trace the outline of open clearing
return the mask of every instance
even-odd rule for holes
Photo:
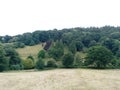
[[[26,59],[29,55],[32,55],[36,60],[38,52],[43,49],[42,44],[38,44],[38,45],[31,46],[27,46],[23,48],[19,48],[15,50],[19,53],[19,54],[22,59]]]
[[[55,70],[37,71],[16,71],[0,73],[0,90],[120,90],[120,70],[101,70],[83,69],[55,69]]]

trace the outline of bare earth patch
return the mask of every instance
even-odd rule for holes
[[[55,69],[57,70],[39,71],[28,71],[12,72],[8,72],[0,73],[0,90],[120,90],[120,70],[100,70],[82,69]]]

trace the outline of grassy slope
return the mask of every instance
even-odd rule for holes
[[[37,44],[39,45],[31,46],[27,46],[24,48],[20,48],[15,50],[21,55],[19,56],[23,59],[25,59],[30,55],[32,55],[36,60],[38,52],[43,49],[42,44]]]
[[[19,53],[19,54],[22,59],[24,60],[25,59],[30,55],[32,55],[36,61],[37,59],[38,61],[37,56],[38,52],[43,49],[42,44],[38,44],[38,45],[31,46],[27,46],[24,48],[19,48],[15,50]],[[80,55],[81,58],[83,58],[87,55],[85,53],[81,52],[77,52],[76,54]],[[57,63],[58,67],[62,67],[62,61],[61,63],[62,58],[61,57],[59,62],[58,60]],[[64,47],[64,53],[65,55],[68,51],[67,47]],[[52,58],[46,58],[44,59],[45,63]],[[45,45],[44,43],[43,45]]]
[[[42,44],[38,44],[38,45],[31,46],[27,46],[24,48],[19,48],[15,50],[19,53],[19,54],[22,59],[26,59],[29,55],[32,55],[36,60],[38,52],[43,49]],[[81,52],[77,52],[77,54],[78,54],[83,58],[84,58],[86,54],[85,54]],[[66,47],[64,49],[65,53],[64,51],[65,55],[68,51]]]
[[[41,71],[42,72],[36,71],[28,71],[12,72],[0,73],[0,90],[120,90],[120,70],[100,70],[82,69],[55,69],[57,70]]]

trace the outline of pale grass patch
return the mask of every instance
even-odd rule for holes
[[[38,45],[31,46],[27,46],[24,48],[19,48],[15,50],[19,53],[19,54],[22,59],[26,59],[28,57],[26,56],[32,55],[36,60],[38,52],[43,49],[42,44],[38,44]]]
[[[82,69],[54,69],[56,70],[40,71],[28,71],[10,72],[0,73],[0,90],[120,90],[120,70],[100,70]]]

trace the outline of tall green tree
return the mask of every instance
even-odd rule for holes
[[[109,49],[114,53],[112,54],[116,54],[116,53],[120,47],[120,45],[119,41],[112,39],[108,38],[104,40],[103,45]]]
[[[80,41],[76,41],[76,47],[77,51],[81,51],[82,50],[84,46],[82,42]]]
[[[8,60],[5,56],[5,52],[2,46],[0,44],[0,72],[1,72],[7,69],[8,67]]]
[[[21,60],[21,58],[20,58],[18,53],[16,52],[14,48],[9,47],[5,47],[4,49],[6,53],[6,56],[9,60],[9,67],[12,67],[17,65],[18,68],[18,66],[21,67],[17,69],[22,69]]]
[[[64,67],[68,68],[73,67],[74,59],[74,55],[70,52],[69,52],[63,56],[63,60],[62,63],[64,66]]]
[[[42,58],[39,58],[37,62],[36,63],[35,68],[39,70],[42,69],[44,69],[45,65],[44,66],[44,62]]]
[[[109,65],[111,62],[112,64],[113,55],[111,51],[105,47],[101,46],[94,46],[90,48],[89,48],[86,59],[86,63],[85,61],[86,65],[90,65],[96,68],[106,68],[108,64]]]
[[[74,54],[75,54],[77,50],[76,51],[76,46],[75,42],[72,42],[69,46],[69,51],[70,51]]]
[[[62,36],[62,42],[67,45],[69,45],[71,42],[73,36],[72,32],[66,32],[68,33],[64,33]]]
[[[54,44],[56,45],[54,45],[49,49],[48,54],[52,57],[57,60],[58,59],[64,55],[64,47],[62,43],[63,42],[58,41]]]

